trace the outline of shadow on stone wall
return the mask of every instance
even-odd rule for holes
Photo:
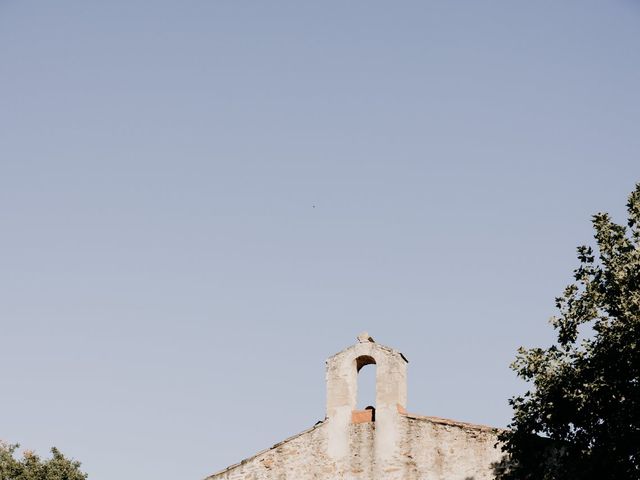
[[[498,480],[506,478],[509,478],[509,474],[512,470],[512,463],[507,455],[503,455],[502,459],[500,461],[491,463],[491,466],[493,473],[494,478]]]

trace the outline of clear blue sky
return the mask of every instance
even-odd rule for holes
[[[635,1],[255,1],[0,1],[0,422],[0,437],[44,453],[52,444],[83,462],[92,479],[198,479],[308,427],[324,416],[324,358],[349,345],[365,328],[380,342],[400,349],[409,359],[409,411],[504,427],[511,417],[506,399],[524,388],[508,368],[518,345],[546,345],[553,337],[546,320],[554,313],[553,299],[571,279],[576,245],[591,241],[590,215],[603,209],[622,222],[626,197],[640,177],[640,4]]]

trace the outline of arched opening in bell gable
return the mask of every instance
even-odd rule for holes
[[[370,356],[364,355],[356,358],[357,383],[356,409],[353,413],[353,423],[362,423],[375,421],[376,392],[377,382],[376,376],[377,372],[376,360]]]

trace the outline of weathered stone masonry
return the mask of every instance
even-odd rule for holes
[[[491,464],[501,458],[500,448],[496,446],[498,429],[432,417],[417,416],[406,412],[407,386],[407,360],[400,352],[376,343],[366,333],[358,336],[358,343],[329,358],[326,363],[327,407],[325,420],[313,427],[241,462],[211,476],[205,480],[329,480],[487,480],[492,478]],[[356,411],[357,376],[360,369],[367,364],[376,364],[376,410]]]

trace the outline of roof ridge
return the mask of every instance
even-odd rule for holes
[[[230,470],[240,466],[245,463],[265,453],[277,448],[282,445],[291,441],[303,435],[321,427],[326,424],[325,420],[318,421],[315,425],[289,437],[275,444],[268,448],[262,450],[253,455],[250,456],[223,469],[205,477],[204,480],[208,480],[216,476],[224,473]]]
[[[494,427],[486,425],[460,421],[434,416],[426,416],[409,413],[408,412],[405,416],[412,419],[419,420],[429,421],[433,423],[455,426],[463,428],[467,428],[490,431],[498,431],[505,430],[502,428]]]

